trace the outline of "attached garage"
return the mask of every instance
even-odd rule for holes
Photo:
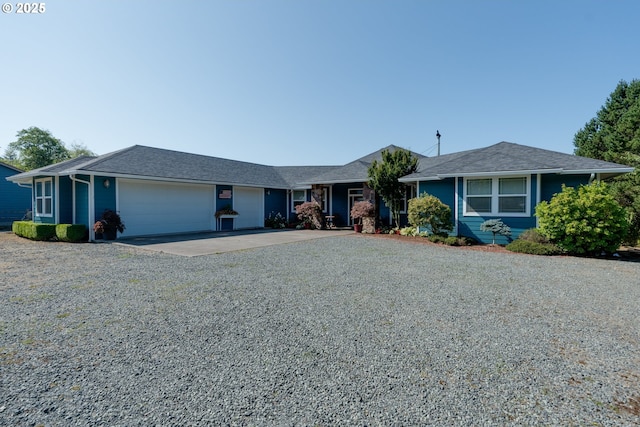
[[[244,187],[235,186],[233,192],[233,202],[234,208],[239,214],[235,221],[234,227],[238,229],[259,228],[264,227],[264,189],[260,188]]]
[[[126,228],[123,237],[158,234],[190,232],[213,230],[215,226],[214,207],[215,187],[212,185],[179,183],[126,179],[117,179],[118,209]]]

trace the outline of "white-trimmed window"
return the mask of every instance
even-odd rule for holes
[[[50,217],[53,215],[52,210],[52,203],[53,199],[52,194],[52,179],[50,178],[35,180],[35,210],[37,216]]]
[[[401,204],[401,209],[400,214],[404,214],[408,213],[408,201],[413,198],[415,197],[415,190],[414,186],[410,185],[407,185],[405,189],[405,197],[402,199]]]
[[[293,190],[292,195],[292,212],[294,212],[296,207],[297,206],[301,204],[306,202],[306,190]]]
[[[476,178],[466,178],[464,190],[464,215],[474,216],[489,215],[512,216],[529,216],[530,194],[529,185],[529,178],[526,176],[512,177]]]

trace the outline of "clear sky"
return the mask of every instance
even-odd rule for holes
[[[598,111],[620,80],[640,79],[640,1],[540,0],[530,1],[434,0],[57,0],[44,2],[44,14],[16,14],[17,2],[8,2],[14,12],[0,14],[0,153],[4,151],[19,130],[32,126],[46,129],[67,144],[80,142],[99,154],[138,144],[273,165],[312,165],[343,164],[393,143],[426,155],[436,155],[436,130],[440,130],[443,154],[509,141],[569,153],[573,152],[573,136]]]

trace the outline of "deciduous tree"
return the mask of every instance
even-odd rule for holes
[[[69,152],[61,141],[53,136],[49,131],[43,130],[36,127],[21,130],[17,134],[17,140],[9,144],[5,153],[5,157],[12,160],[25,170],[29,170],[39,168],[50,164],[59,162],[70,158]]]

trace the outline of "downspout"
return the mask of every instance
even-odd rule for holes
[[[538,173],[536,177],[536,206],[541,203],[542,198],[541,194],[542,184],[542,174]],[[539,218],[536,214],[535,218],[536,224],[536,228],[540,227],[539,226]],[[533,186],[533,181],[532,184]]]
[[[455,176],[454,179],[454,228],[453,232],[457,237],[459,234],[459,221],[460,223],[459,216],[459,181],[460,177]],[[464,189],[463,192],[464,195]]]
[[[91,182],[79,179],[75,177],[75,174],[69,176],[72,181],[82,183],[88,186],[88,218],[87,224],[88,222],[89,236],[89,241],[91,242],[95,240],[95,234],[92,226],[92,222],[93,212],[91,200],[92,200],[92,189]],[[74,204],[74,217],[76,208]]]
[[[34,198],[35,196],[33,192],[33,181],[30,183],[23,183],[19,182],[15,183],[20,187],[25,188],[30,188],[31,190],[31,217],[33,221],[34,215]],[[29,213],[27,211],[27,213],[25,215]]]

